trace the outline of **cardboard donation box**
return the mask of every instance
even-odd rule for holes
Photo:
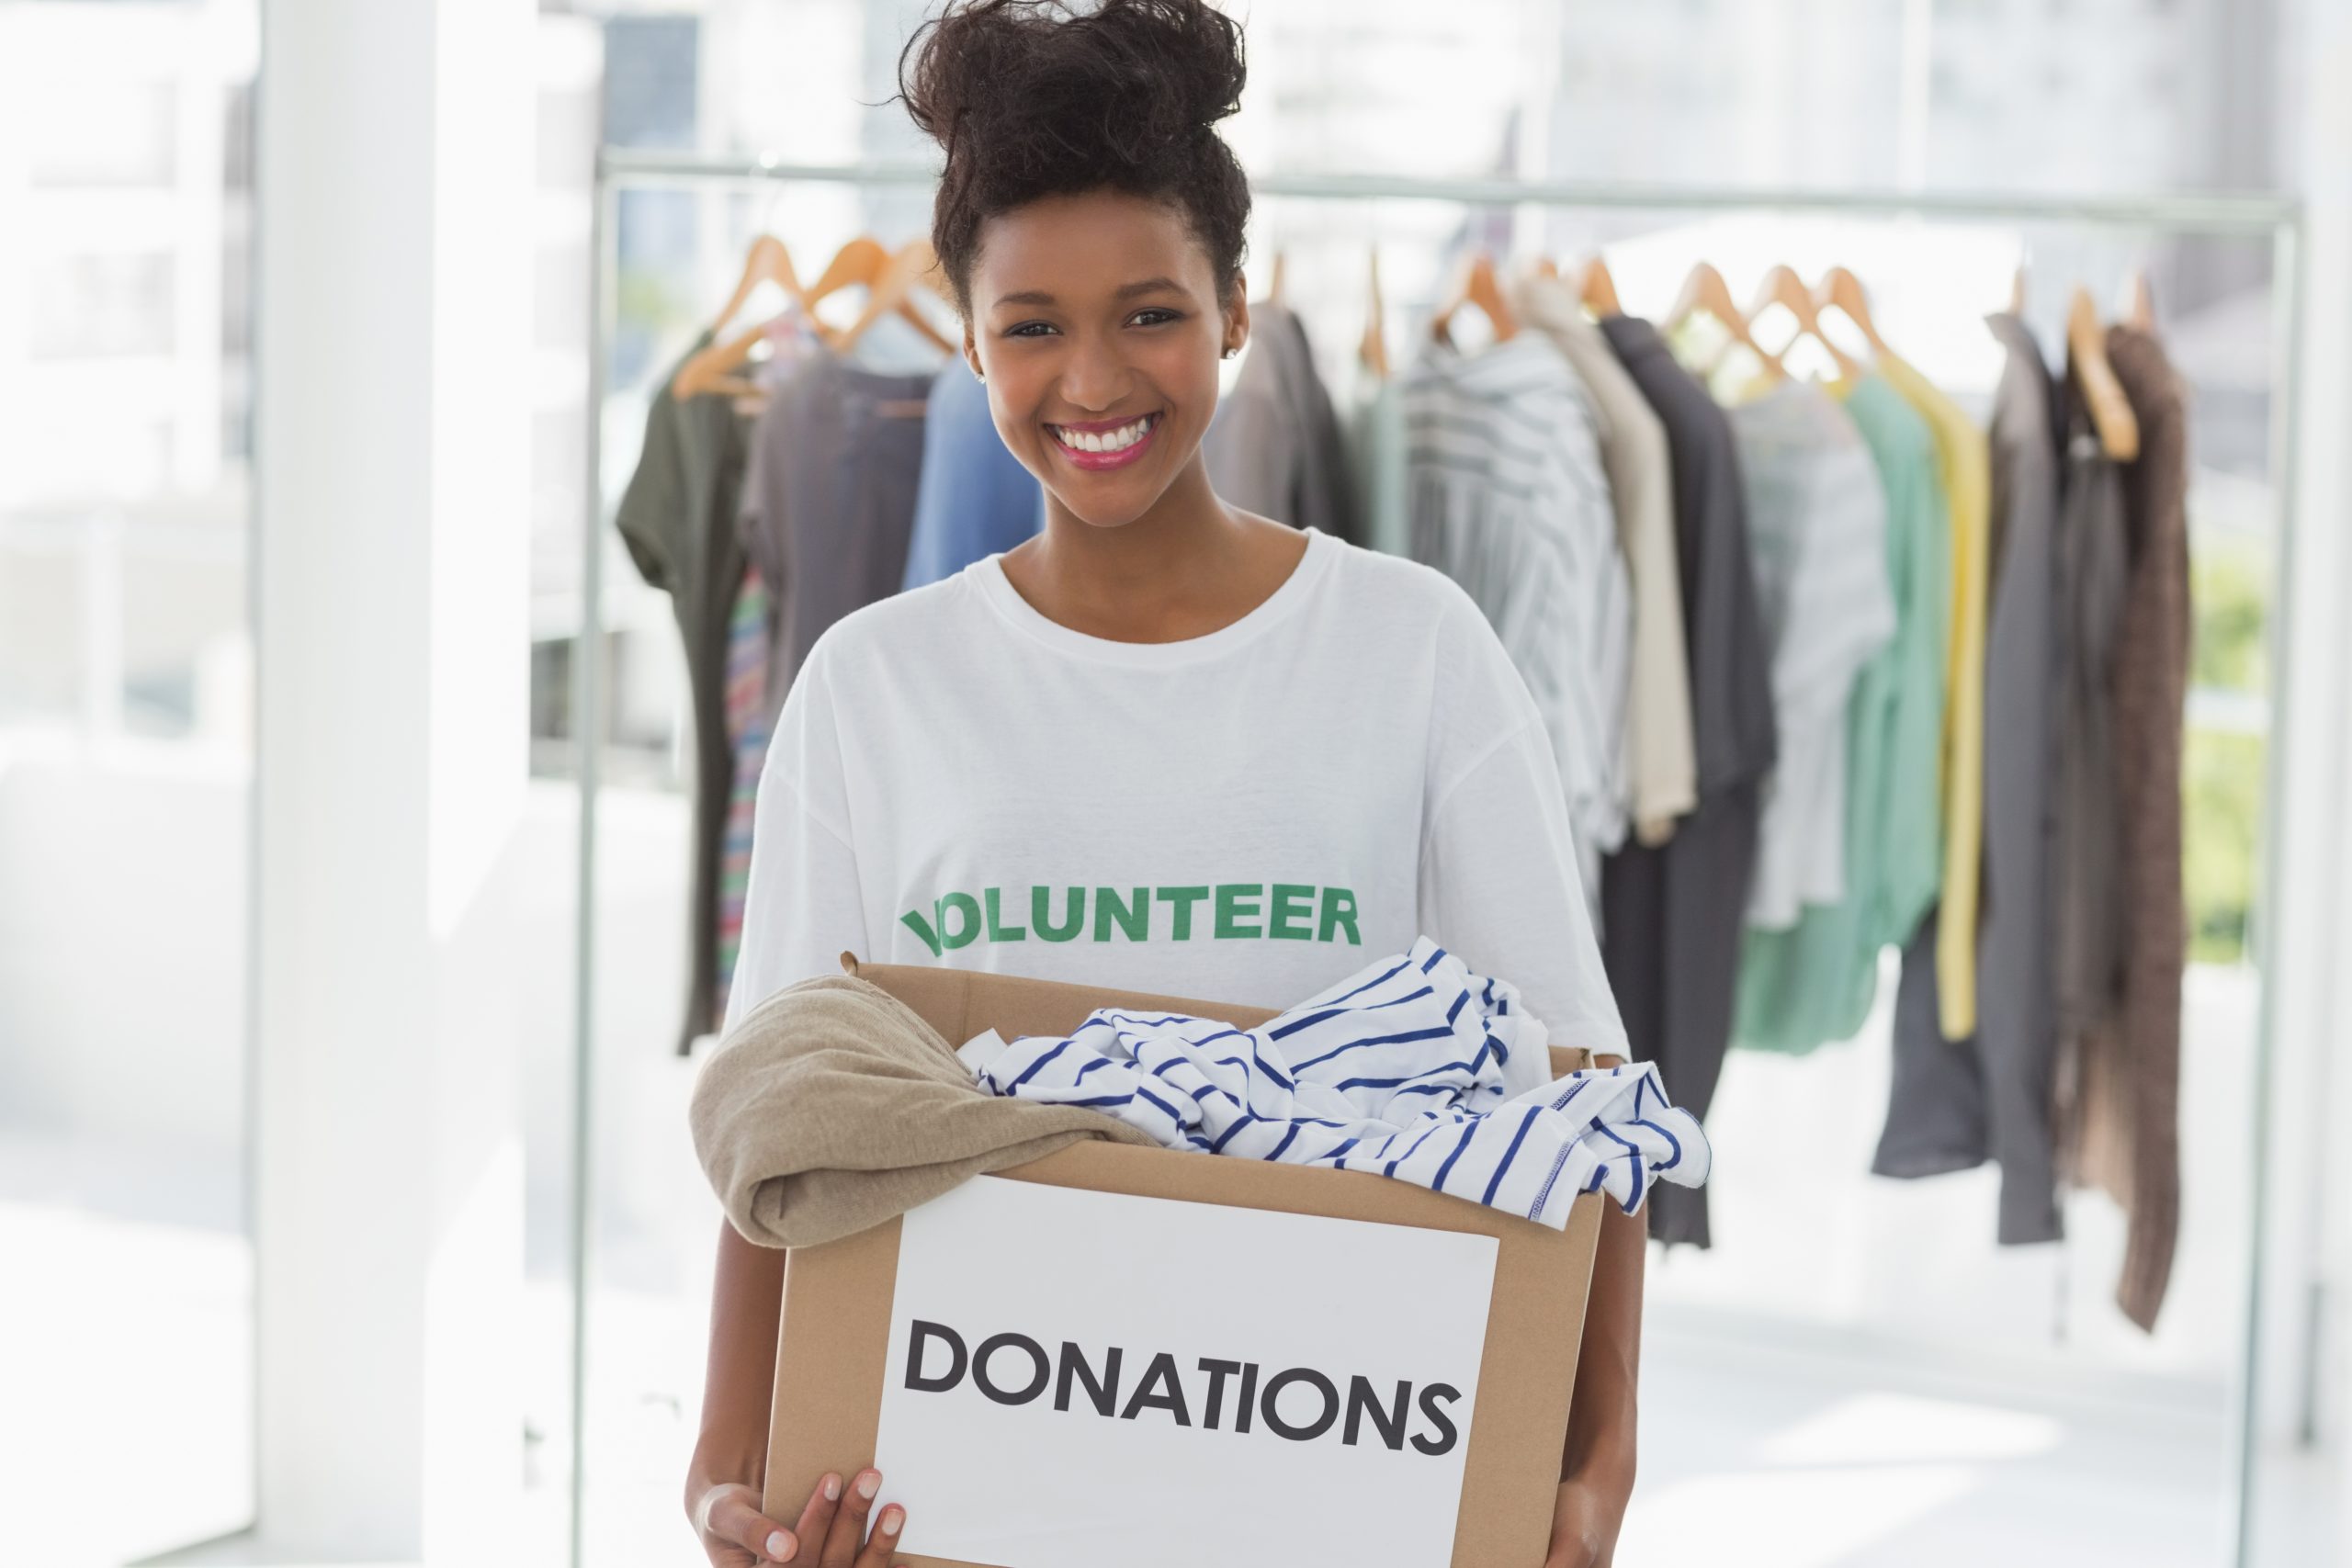
[[[795,1519],[821,1475],[874,1464],[909,1517],[899,1561],[935,1568],[1535,1568],[1544,1556],[1600,1218],[1600,1197],[1578,1198],[1565,1232],[1379,1176],[1086,1141],[1000,1175],[979,1177],[894,1222],[787,1257],[765,1496],[771,1517]],[[1179,1010],[1255,1027],[1269,1010],[920,966],[859,965],[845,955],[843,967],[893,993],[956,1045],[991,1026],[1004,1037],[1071,1032],[1097,1006]],[[1555,1071],[1586,1065],[1555,1051]]]

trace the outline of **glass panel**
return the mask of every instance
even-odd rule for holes
[[[537,204],[532,377],[531,778],[522,852],[528,866],[515,885],[528,889],[519,917],[530,964],[520,1010],[526,1190],[525,1477],[528,1562],[568,1562],[573,1496],[572,1243],[579,1195],[574,1186],[573,1088],[575,1081],[578,894],[582,877],[573,671],[581,610],[581,544],[588,486],[588,289],[594,160],[604,66],[602,27],[582,17],[542,14],[536,28]]]
[[[0,8],[0,96],[32,155],[0,162],[0,220],[15,285],[0,342],[0,407],[9,411],[8,461],[0,462],[0,1255],[8,1258],[0,1350],[0,1455],[19,1506],[0,1521],[0,1558],[25,1563],[131,1560],[243,1528],[254,1512],[253,1261],[245,1192],[248,924],[254,650],[246,591],[248,283],[240,243],[253,199],[243,163],[258,23],[251,0],[172,6],[52,5]],[[125,1413],[135,1411],[142,1464],[136,1485],[99,1457],[124,1453]]]

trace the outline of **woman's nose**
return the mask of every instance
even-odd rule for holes
[[[1128,370],[1111,342],[1098,335],[1079,338],[1063,369],[1061,391],[1064,399],[1075,406],[1092,412],[1111,410],[1125,395],[1129,381]]]

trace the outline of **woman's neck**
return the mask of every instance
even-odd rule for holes
[[[1281,586],[1306,547],[1304,534],[1227,506],[1216,498],[1198,454],[1149,510],[1123,525],[1101,526],[1080,519],[1047,491],[1045,532],[1005,556],[1001,564],[1016,590],[1046,617],[1089,635],[1131,642],[1166,642],[1206,635],[1240,618]]]

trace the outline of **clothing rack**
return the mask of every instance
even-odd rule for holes
[[[2299,525],[2300,391],[2304,312],[2303,205],[2296,198],[2248,192],[2120,196],[1678,186],[1483,177],[1451,179],[1332,174],[1252,176],[1253,196],[1285,199],[1442,203],[1469,208],[1712,215],[1764,213],[2068,226],[2166,237],[2267,241],[2272,263],[2268,432],[2276,525],[2275,583],[2293,581]],[[936,182],[935,170],[907,164],[798,164],[770,154],[739,156],[601,146],[595,164],[592,216],[586,503],[582,522],[582,620],[572,671],[580,793],[571,1183],[575,1201],[570,1261],[572,1297],[571,1563],[582,1562],[587,1310],[593,1202],[594,869],[603,691],[603,536],[610,520],[602,481],[602,413],[607,395],[607,361],[617,326],[616,197],[624,189],[759,187],[788,183],[920,189]],[[2253,1181],[2239,1390],[2232,1413],[2227,1532],[2231,1568],[2249,1568],[2258,1437],[2263,1242],[2270,1210],[2267,1163],[2276,1020],[2275,988],[2264,976],[2254,1043]],[[2289,596],[2274,593],[2269,622],[2270,714],[2254,931],[2261,942],[2275,926],[2280,852],[2278,829],[2290,751]]]

